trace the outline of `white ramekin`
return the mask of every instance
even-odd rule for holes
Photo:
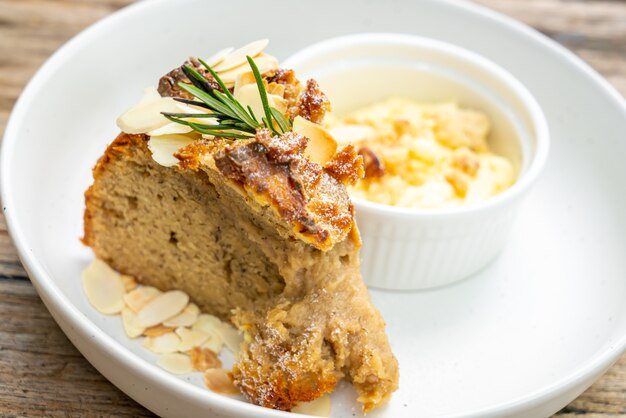
[[[492,150],[511,159],[518,172],[517,182],[506,191],[483,202],[450,209],[413,209],[393,207],[355,198],[356,216],[363,240],[362,271],[366,285],[387,289],[422,289],[444,285],[472,275],[492,261],[504,245],[521,202],[543,167],[547,157],[549,138],[547,123],[537,102],[523,85],[501,67],[474,53],[450,44],[417,36],[382,33],[371,33],[334,38],[303,49],[284,62],[283,67],[295,69],[300,78],[315,78],[329,97],[335,113],[340,114],[390,96],[400,96],[422,101],[457,100],[460,105],[484,111],[492,121],[492,131],[488,139]]]

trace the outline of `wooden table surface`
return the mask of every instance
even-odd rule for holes
[[[7,232],[4,220],[0,214],[0,417],[47,416],[53,417],[80,416],[154,416],[104,379],[74,348],[55,323],[39,299],[22,268]],[[10,111],[25,84],[46,58],[69,38],[91,23],[127,4],[132,0],[0,0],[0,134],[3,134]],[[571,49],[604,75],[622,94],[626,94],[626,0],[478,0],[482,4],[505,13],[529,24]],[[577,399],[558,413],[558,417],[610,418],[626,416],[626,355],[610,371]]]

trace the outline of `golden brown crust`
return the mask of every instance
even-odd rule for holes
[[[285,114],[286,117],[293,120],[298,114],[299,108],[299,98],[303,88],[300,82],[296,77],[294,71],[290,69],[279,69],[267,79],[268,83],[272,83],[274,82],[285,86],[284,98],[287,102],[287,110]]]
[[[338,181],[346,185],[351,185],[355,183],[364,176],[364,170],[363,157],[357,153],[353,145],[347,145],[334,155],[332,159],[325,165],[325,170]]]
[[[304,153],[307,141],[304,137],[291,132],[273,138],[267,129],[258,130],[256,138],[243,141],[236,141],[214,154],[216,166],[225,177],[237,183],[258,201],[274,208],[281,218],[292,225],[294,233],[299,238],[321,250],[329,250],[335,243],[344,239],[353,227],[353,208],[345,189],[318,164],[308,160]]]
[[[315,123],[321,123],[326,112],[330,110],[330,103],[327,97],[320,89],[318,84],[315,80],[311,79],[307,81],[306,88],[300,96],[298,104],[298,112],[294,117],[298,115]]]

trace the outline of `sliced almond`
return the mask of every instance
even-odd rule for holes
[[[185,293],[179,290],[175,290],[161,294],[145,305],[137,314],[137,326],[150,327],[159,324],[179,314],[187,305],[189,301],[189,296]]]
[[[157,136],[179,134],[185,134],[193,131],[193,129],[189,126],[173,122],[171,122],[154,130],[147,132],[147,136],[148,135],[152,137]]]
[[[154,337],[149,337],[144,341],[143,346],[148,349],[156,353],[170,353],[177,352],[181,341],[178,335],[172,331],[168,333]]]
[[[331,412],[331,400],[329,395],[324,395],[310,402],[302,402],[292,409],[292,412],[307,415],[322,417],[329,417]]]
[[[240,87],[235,97],[244,108],[250,107],[259,121],[265,116],[263,105],[258,87],[256,84],[248,84]],[[287,110],[287,101],[280,96],[268,94],[268,102],[270,106],[275,108],[283,113]]]
[[[260,54],[266,48],[269,43],[269,39],[263,39],[261,40],[254,41],[228,54],[223,60],[212,68],[217,72],[222,72],[239,66],[247,62],[246,56],[254,57]]]
[[[159,164],[166,167],[176,166],[179,160],[174,155],[177,151],[195,141],[194,138],[190,136],[177,134],[170,134],[172,135],[152,136],[148,143],[148,147],[151,151],[153,160]]]
[[[205,371],[204,376],[204,380],[207,387],[214,392],[226,395],[233,395],[240,394],[240,391],[235,387],[229,374],[226,370],[219,368],[213,368]]]
[[[180,353],[170,353],[162,355],[158,358],[157,365],[158,365],[167,371],[176,374],[182,374],[191,373],[193,370],[191,358],[188,355]]]
[[[196,321],[198,317],[200,312],[198,306],[193,303],[189,303],[181,313],[163,322],[163,325],[170,327],[188,327],[193,325]]]
[[[177,351],[185,352],[201,345],[209,339],[209,335],[197,330],[193,330],[188,328],[182,327],[176,328],[176,334],[180,337],[181,341]]]
[[[214,333],[216,334],[208,334],[208,339],[201,346],[201,348],[210,350],[216,353],[220,353],[221,350],[224,345],[224,343],[220,334]]]
[[[277,58],[268,54],[262,53],[252,58],[259,69],[260,74],[263,74],[272,70],[277,70],[279,67],[279,62]]]
[[[158,99],[141,102],[117,118],[117,126],[125,133],[133,134],[148,133],[171,122],[160,113],[165,112],[178,113],[180,108],[172,98],[166,97],[159,97]]]
[[[144,328],[136,327],[134,323],[136,314],[129,308],[125,306],[121,311],[122,321],[125,332],[129,338],[135,338],[143,334],[145,330]]]
[[[218,318],[209,314],[200,314],[196,322],[193,325],[191,329],[200,331],[208,335],[209,337],[207,341],[201,347],[207,348],[219,353],[224,343],[222,336],[221,330],[224,326],[222,321]]]
[[[224,72],[220,72],[219,75],[224,83],[229,86],[233,86],[236,80],[239,75],[251,71],[250,64],[246,62],[244,64]],[[270,71],[278,69],[278,60],[274,57],[267,55],[261,55],[253,58],[259,70],[260,74],[264,74]]]
[[[150,286],[141,286],[131,291],[124,296],[124,301],[131,310],[136,313],[140,311],[146,304],[163,293],[159,290]]]
[[[137,287],[137,283],[135,278],[133,276],[125,275],[121,275],[121,278],[125,288],[126,292],[129,292],[133,290]]]
[[[229,47],[221,50],[211,56],[204,61],[209,65],[209,66],[214,67],[222,62],[223,62],[224,58],[230,54],[234,51],[234,47]]]
[[[293,132],[297,133],[308,138],[309,140],[305,153],[311,161],[316,162],[323,165],[333,157],[337,149],[337,143],[331,134],[321,126],[299,116],[297,116],[293,122]]]
[[[157,337],[174,331],[176,329],[173,327],[169,327],[163,325],[163,324],[159,324],[148,328],[144,330],[143,335],[144,335],[148,337]]]
[[[198,114],[205,114],[210,113],[206,108],[193,105],[185,103],[178,101],[174,101],[177,108],[177,113]],[[207,118],[202,120],[206,121],[207,120],[214,120]]]
[[[235,68],[223,73],[218,74],[227,87],[234,87],[236,81],[239,76],[246,73],[251,72],[250,66],[246,62],[246,64]]]
[[[193,368],[195,371],[199,371],[203,372],[211,368],[221,368],[222,364],[218,357],[216,353],[211,350],[204,348],[194,347],[186,353],[191,357]]]
[[[282,97],[284,97],[285,89],[285,85],[273,82],[267,86],[267,91],[269,94],[276,95]]]
[[[170,121],[166,124],[146,133],[150,136],[159,136],[175,134],[184,134],[192,132],[192,128],[186,125]],[[203,116],[208,114],[207,109],[201,108],[176,101],[175,104],[178,109],[176,113],[196,114]],[[205,125],[212,125],[217,124],[216,119],[207,117],[189,117],[185,119],[186,121]]]
[[[219,330],[223,324],[221,320],[215,316],[210,314],[203,313],[198,316],[198,318],[192,326],[192,329],[201,331],[207,334],[214,334],[219,335]]]
[[[239,353],[240,349],[241,342],[243,341],[243,336],[233,327],[227,324],[223,323],[221,327],[217,330],[227,348],[236,355]]]
[[[284,114],[287,110],[288,104],[287,100],[285,99],[281,96],[273,94],[268,94],[268,101],[270,105],[271,106],[275,108],[280,112]]]
[[[84,290],[90,303],[100,312],[104,314],[116,314],[121,312],[124,306],[125,287],[121,275],[111,268],[101,260],[95,259],[83,272],[82,277]]]
[[[246,71],[248,72],[244,72],[237,75],[234,86],[234,91],[233,93],[236,97],[240,88],[245,85],[251,84],[255,84],[256,80],[252,71]]]

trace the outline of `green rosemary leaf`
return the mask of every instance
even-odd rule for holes
[[[203,102],[186,99],[182,98],[174,97],[173,99],[176,101],[186,104],[198,107],[207,108],[205,109],[210,109],[210,108],[207,104]]]
[[[279,110],[275,108],[271,107],[270,109],[273,116],[283,133],[289,132],[291,130],[291,126],[289,122]]]
[[[264,125],[275,135],[287,132],[291,129],[291,122],[279,111],[269,105],[268,95],[259,70],[254,61],[251,57],[246,57],[253,72],[263,107],[264,116],[259,118],[249,106],[244,107],[234,96],[216,72],[204,60],[199,60],[211,75],[220,88],[215,87],[210,79],[191,66],[186,65],[181,68],[192,84],[178,83],[180,88],[193,96],[193,99],[174,98],[179,102],[205,109],[210,113],[162,113],[170,121],[191,127],[195,131],[209,135],[238,139],[251,138],[256,134],[256,130]],[[212,125],[194,122],[188,119],[203,119],[214,119],[217,123]]]
[[[209,72],[218,84],[224,93],[225,94],[232,100],[236,102],[237,102],[233,95],[232,95],[230,91],[223,82],[217,73],[203,60],[198,58],[198,60]]]
[[[194,128],[201,128],[207,130],[237,130],[254,134],[257,132],[253,129],[247,125],[240,123],[224,124],[226,123],[210,124],[202,124],[194,122],[187,121],[180,118],[177,114],[173,114],[162,112],[163,116],[165,116],[168,120]]]
[[[251,107],[248,104],[247,108],[251,116],[254,120],[256,123],[260,125],[260,124],[253,111]]]
[[[163,112],[161,113],[165,116],[169,116],[182,119],[187,118],[216,118],[215,114],[197,113],[177,113]]]
[[[226,115],[232,118],[237,118],[236,114],[233,114],[231,110],[220,101],[204,91],[197,87],[180,82],[177,84],[184,90],[188,92],[194,96],[208,105],[213,111],[221,113]]]
[[[194,68],[187,65],[183,65],[182,68],[183,72],[191,82],[193,85],[209,94],[214,90],[212,86],[209,83],[204,76],[203,76]]]
[[[258,123],[253,119],[248,114],[234,97],[231,99],[232,95],[228,96],[220,92],[214,92],[215,97],[219,99],[222,103],[230,108],[234,113],[238,115],[241,120],[251,126],[256,128],[260,127]]]
[[[226,125],[222,124],[216,125],[209,125],[197,124],[196,125],[205,128],[203,129],[214,130],[241,130],[235,125]]]
[[[241,119],[246,123],[256,128],[260,128],[260,123],[255,119],[254,115],[250,116],[243,107],[236,99],[230,91],[223,82],[219,76],[206,62],[201,59],[198,59],[201,64],[206,68],[216,81],[219,85],[223,91],[223,94],[227,96],[228,99],[230,99],[228,103],[224,100],[222,100],[225,104],[229,104],[232,109],[237,111],[240,115]]]
[[[218,130],[205,128],[200,125],[191,123],[190,126],[191,127],[198,132],[208,135],[219,137],[233,138],[242,139],[246,139],[253,138],[255,135],[246,135],[242,133],[230,132],[225,132]]]
[[[274,127],[272,120],[273,120],[272,114],[270,108],[268,101],[267,94],[260,72],[253,59],[249,56],[246,56],[247,59],[251,68],[256,81],[257,86],[259,91],[265,114],[264,122],[266,127],[270,129],[274,134],[279,134]]]

